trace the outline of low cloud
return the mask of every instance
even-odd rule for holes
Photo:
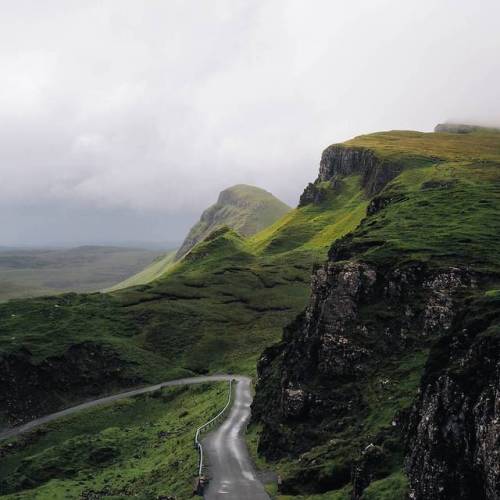
[[[227,186],[240,182],[260,185],[294,205],[304,185],[315,177],[321,150],[329,144],[362,133],[392,128],[431,130],[436,123],[450,119],[498,124],[500,75],[499,2],[490,0],[475,3],[463,0],[419,1],[376,0],[369,2],[325,1],[310,2],[291,0],[246,1],[242,0],[143,2],[120,0],[75,2],[22,0],[4,5],[0,27],[0,61],[3,76],[0,82],[0,203],[7,214],[4,239],[29,240],[27,227],[19,233],[25,211],[48,214],[66,209],[90,220],[99,220],[99,214],[113,213],[112,220],[126,220],[132,213],[179,222],[163,226],[179,239],[187,226]],[[106,230],[98,223],[82,225],[82,239],[96,240],[105,236]],[[139,230],[145,238],[148,228],[139,223],[121,224],[117,238]],[[58,228],[49,226],[36,241],[59,239]]]

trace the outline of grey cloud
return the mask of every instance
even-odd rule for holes
[[[0,40],[0,138],[0,207],[3,211],[3,239],[47,241],[60,238],[67,226],[48,223],[62,209],[72,213],[84,239],[96,240],[108,233],[125,240],[129,231],[147,232],[147,227],[159,227],[180,239],[188,224],[229,184],[256,183],[294,205],[302,187],[315,176],[321,150],[328,144],[371,131],[396,128],[430,130],[437,123],[448,119],[489,123],[499,123],[500,37],[497,27],[500,5],[497,1],[435,0],[412,1],[374,0],[369,2],[284,0],[256,0],[138,2],[129,0],[81,1],[1,1]],[[35,237],[20,209],[46,215],[46,229]]]

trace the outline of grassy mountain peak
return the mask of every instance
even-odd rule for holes
[[[272,224],[290,210],[290,207],[265,190],[254,186],[239,184],[222,191],[219,195],[217,202],[204,211],[199,221],[191,229],[176,255],[176,259],[183,257],[192,248],[215,230],[223,226],[228,226],[244,236],[252,235]]]

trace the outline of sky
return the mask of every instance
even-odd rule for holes
[[[240,183],[258,185],[294,206],[305,185],[316,177],[321,153],[326,146],[364,133],[392,129],[432,130],[438,122],[453,121],[500,124],[500,29],[500,2],[496,0],[377,0],[44,0],[0,0],[0,245],[60,245],[138,242],[178,242],[222,189]]]

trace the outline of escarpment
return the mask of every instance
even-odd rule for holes
[[[399,456],[405,455],[412,499],[498,498],[500,474],[498,446],[500,438],[499,412],[500,381],[499,340],[491,336],[474,340],[455,340],[467,336],[461,330],[464,302],[477,289],[480,278],[467,269],[458,267],[437,269],[422,264],[381,268],[361,262],[329,262],[315,271],[312,280],[310,305],[286,330],[281,343],[265,351],[258,365],[258,383],[253,416],[264,425],[258,449],[267,459],[300,458],[300,466],[282,484],[283,493],[318,493],[353,483],[353,498],[362,498],[363,491],[371,482],[388,476]],[[332,462],[325,481],[325,469],[313,469],[317,459],[315,446]],[[420,388],[420,396],[415,399],[427,351],[431,348],[434,365],[427,364]]]
[[[463,499],[494,500],[500,498],[500,342],[498,334],[498,325],[500,321],[500,308],[498,302],[495,308],[483,299],[462,312],[454,330],[440,340],[432,350],[421,382],[420,391],[410,415],[406,436],[407,452],[406,464],[410,482],[410,498]]]
[[[367,199],[366,216],[355,230],[333,243],[326,263],[316,267],[312,275],[310,302],[304,311],[284,329],[281,342],[267,349],[260,358],[253,419],[262,426],[258,450],[267,460],[283,460],[291,464],[280,485],[283,494],[312,494],[333,491],[349,492],[352,499],[378,498],[373,491],[391,492],[391,498],[425,500],[500,499],[500,312],[499,205],[498,190],[500,163],[482,167],[472,153],[464,150],[467,166],[435,158],[446,146],[441,142],[425,160],[428,145],[447,140],[456,147],[456,139],[451,132],[430,135],[425,149],[413,150],[405,143],[389,162],[379,151],[395,150],[396,134],[361,140],[378,147],[333,145],[323,152],[318,178],[303,193],[300,205],[319,204],[345,179],[357,176]],[[417,134],[411,140],[428,140]],[[471,137],[485,132],[471,130]]]
[[[402,171],[403,167],[400,163],[380,158],[373,150],[362,147],[354,147],[336,144],[327,148],[323,151],[320,163],[319,175],[314,183],[309,183],[300,198],[299,206],[304,206],[311,203],[318,203],[323,200],[325,192],[328,187],[335,187],[335,183],[343,177],[350,175],[361,175],[361,184],[367,196],[373,196],[382,190],[385,185]]]
[[[375,410],[366,397],[367,387],[383,373],[397,376],[401,358],[427,348],[432,340],[448,331],[451,327],[460,295],[475,286],[475,278],[466,269],[454,268],[435,270],[421,264],[409,265],[402,268],[380,268],[361,262],[330,262],[315,271],[312,279],[310,303],[304,313],[286,329],[282,343],[265,351],[258,366],[259,382],[254,408],[255,414],[265,424],[259,450],[268,458],[277,459],[290,454],[296,456],[321,443],[329,433],[354,432],[358,422]],[[397,393],[399,388],[394,388],[399,398],[409,395]]]

